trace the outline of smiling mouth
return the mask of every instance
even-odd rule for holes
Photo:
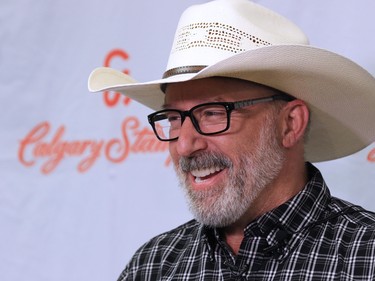
[[[192,170],[191,173],[193,176],[196,183],[204,182],[206,180],[222,171],[224,169],[221,167],[210,167],[212,168],[208,168],[196,170]]]

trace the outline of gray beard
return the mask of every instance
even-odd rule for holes
[[[274,118],[268,117],[257,141],[257,149],[250,151],[243,151],[237,160],[238,167],[234,167],[233,162],[225,155],[215,152],[203,152],[193,157],[182,157],[180,158],[178,167],[175,167],[180,183],[186,195],[190,210],[198,221],[205,225],[212,227],[226,227],[238,221],[247,211],[258,196],[279,174],[285,157],[283,150],[278,143],[274,124]],[[204,168],[218,166],[228,169],[228,179],[220,184],[210,187],[206,190],[197,191],[192,189],[189,184],[187,178],[188,172],[199,167]]]

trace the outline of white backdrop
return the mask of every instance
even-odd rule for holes
[[[5,281],[42,281],[115,280],[134,251],[144,242],[153,236],[178,225],[191,218],[168,160],[167,145],[156,142],[146,121],[147,108],[113,94],[90,94],[87,90],[87,77],[94,67],[106,65],[131,73],[137,80],[144,81],[159,78],[164,71],[178,18],[183,10],[191,4],[206,2],[197,0],[162,1],[90,0],[2,0],[0,4],[0,157],[0,280]],[[312,1],[290,0],[257,0],[265,5],[292,19],[304,29],[313,45],[329,49],[351,58],[375,75],[375,60],[374,47],[375,21],[373,15],[375,4],[374,0],[318,0]],[[344,159],[319,164],[333,194],[375,211],[375,144],[360,152]]]

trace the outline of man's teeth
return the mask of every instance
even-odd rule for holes
[[[220,171],[223,169],[219,167],[213,167],[211,168],[203,169],[199,170],[195,170],[191,171],[191,173],[196,179],[196,181],[201,181],[202,179],[203,178]]]

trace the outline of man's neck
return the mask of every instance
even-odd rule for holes
[[[225,231],[224,232],[224,238],[227,244],[235,255],[238,255],[244,236],[244,229],[242,228],[240,229],[230,229],[232,230],[231,232]]]

